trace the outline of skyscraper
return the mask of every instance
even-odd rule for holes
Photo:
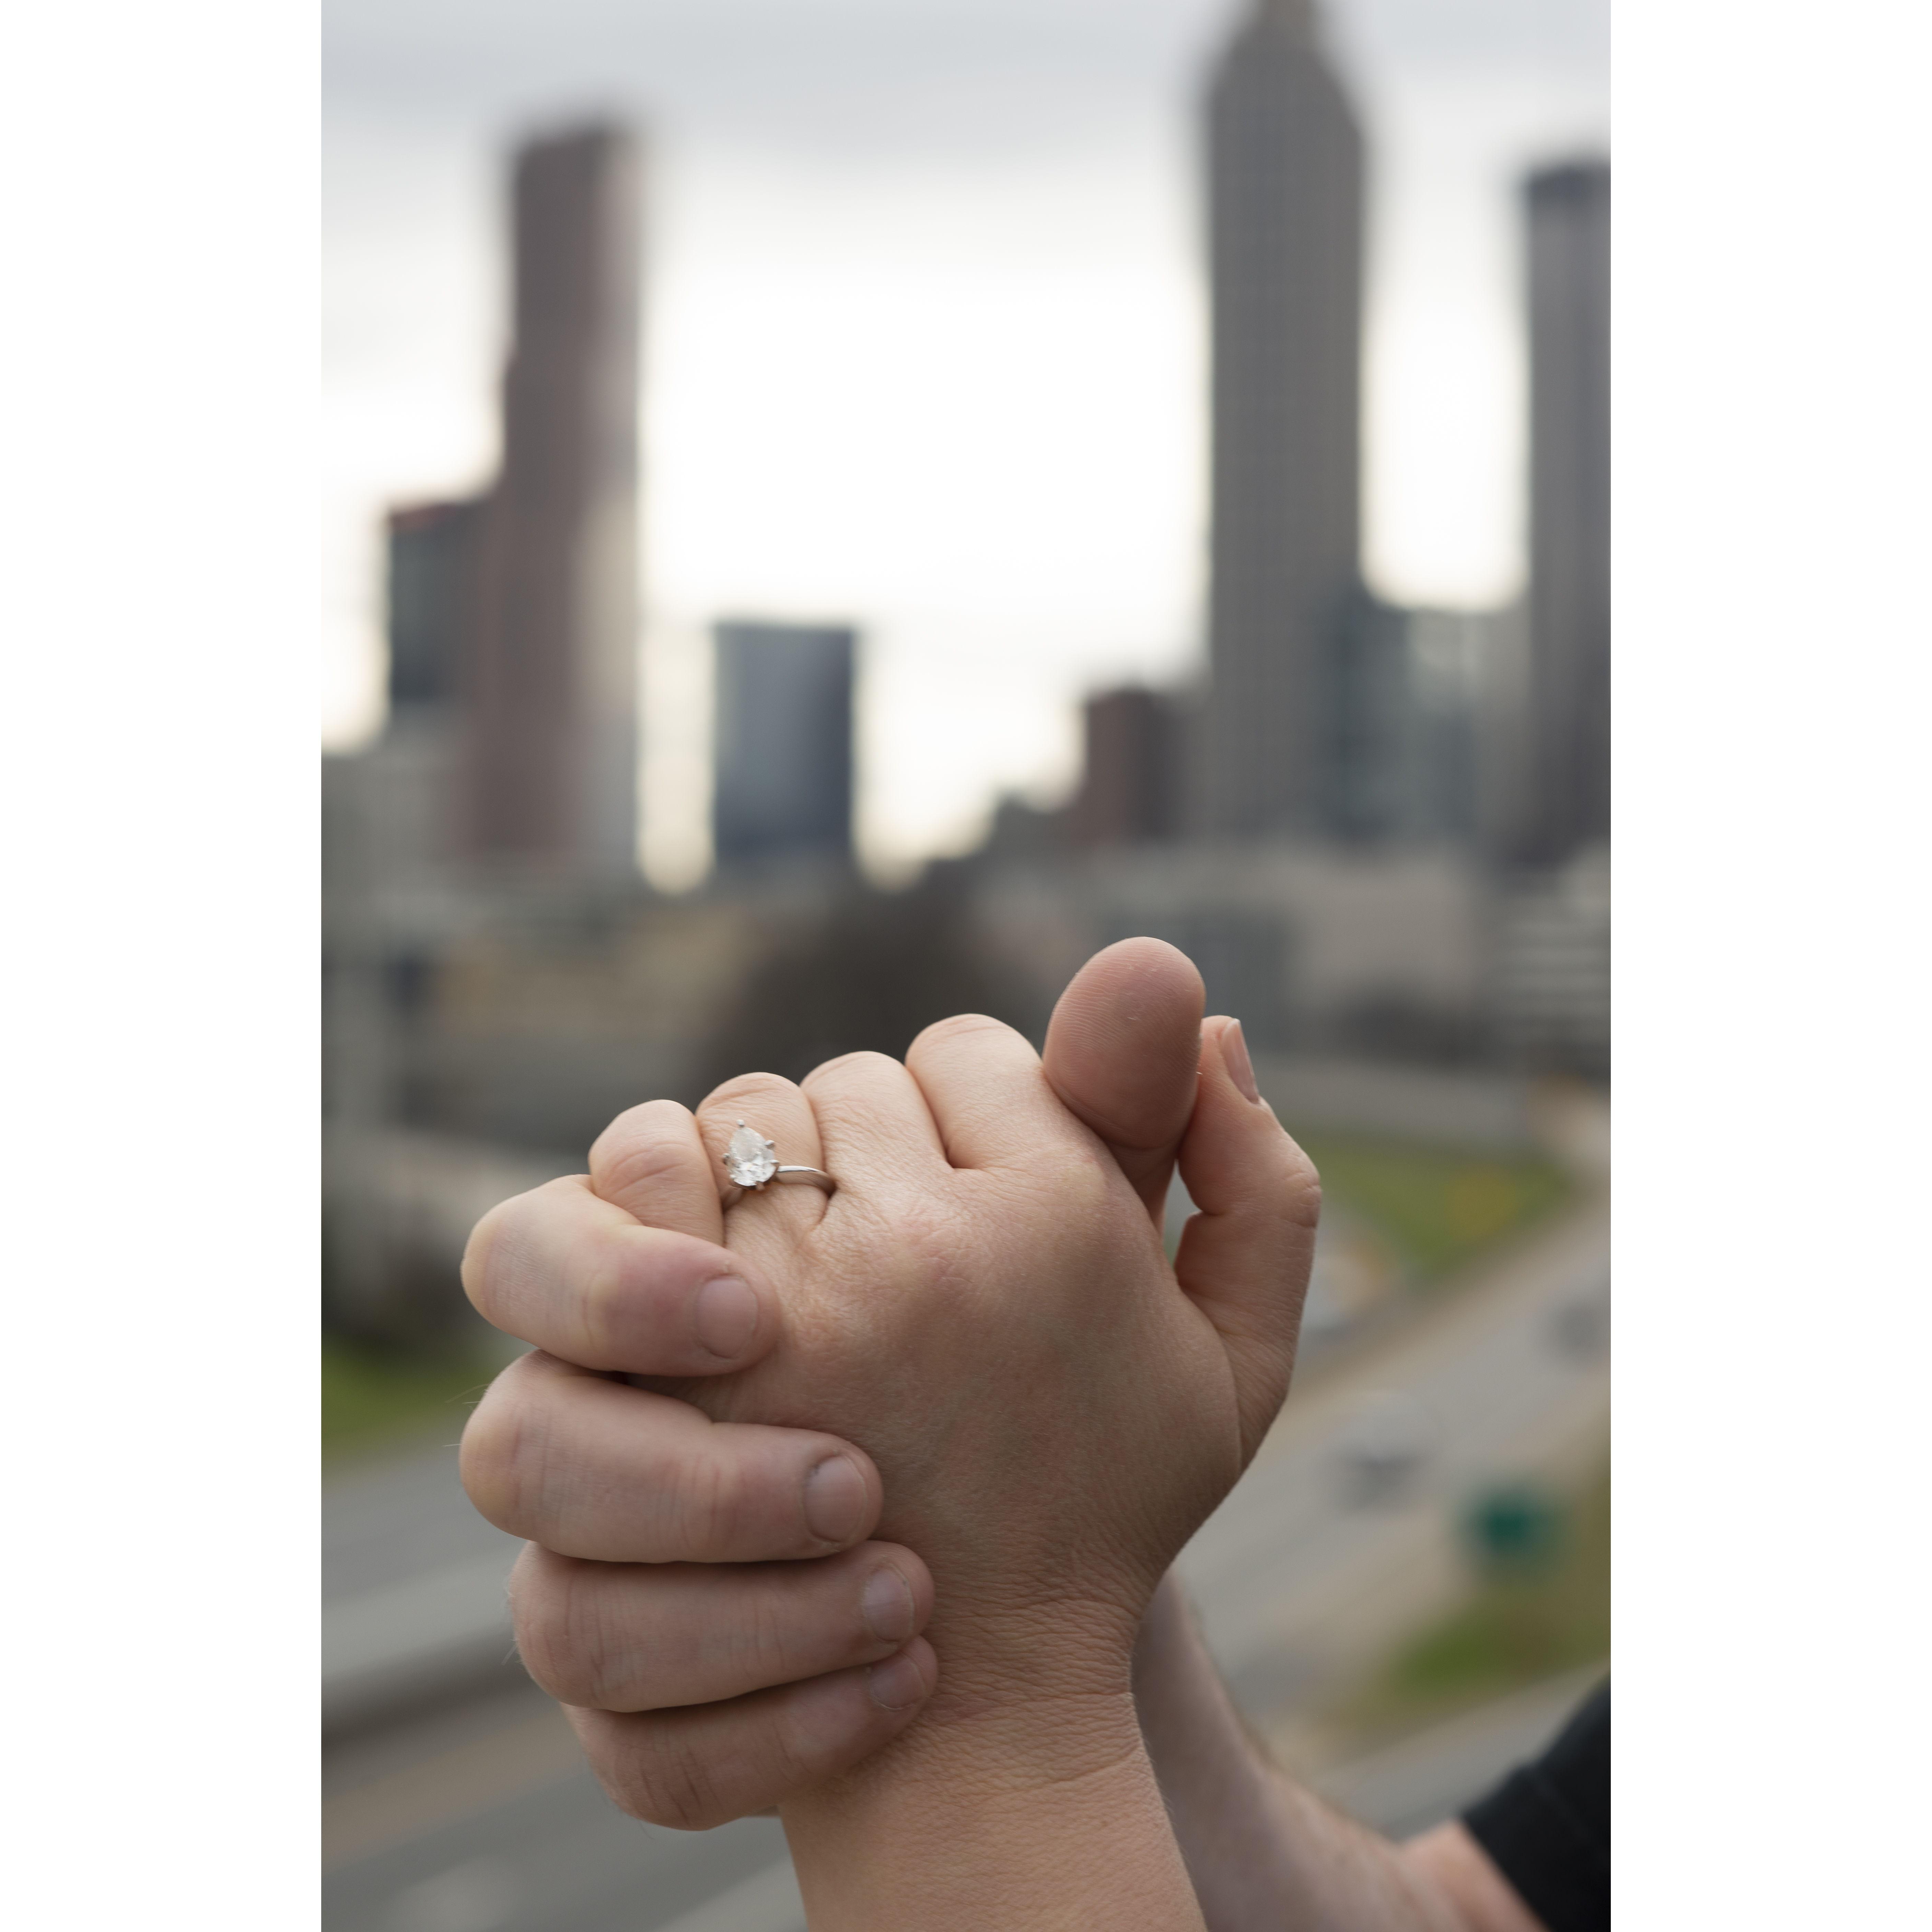
[[[1179,808],[1186,720],[1177,700],[1168,694],[1138,687],[1124,687],[1088,696],[1083,706],[1084,755],[1081,786],[1066,811],[1066,835],[1076,846],[1102,847],[1144,844],[1172,838],[1180,830]]]
[[[636,865],[637,434],[639,214],[634,146],[623,129],[600,125],[532,142],[517,154],[512,182],[513,344],[502,386],[502,467],[490,498],[483,549],[480,610],[470,690],[465,782],[470,842],[475,850],[578,874],[628,874]]]
[[[1530,374],[1530,695],[1533,743],[1530,812],[1523,856],[1552,860],[1608,836],[1610,826],[1610,182],[1607,164],[1583,160],[1540,170],[1524,184]]]
[[[715,626],[713,849],[720,866],[793,857],[848,861],[852,852],[854,632],[848,628],[726,620]]]
[[[1328,682],[1345,642],[1359,562],[1360,344],[1363,272],[1364,145],[1352,108],[1318,43],[1312,0],[1255,0],[1212,74],[1207,103],[1208,250],[1211,304],[1210,574],[1208,622],[1210,679],[1202,792],[1209,829],[1234,836],[1321,828],[1324,822]]]

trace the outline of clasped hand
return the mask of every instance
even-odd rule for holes
[[[1118,1750],[1134,1636],[1162,1574],[1248,1462],[1287,1391],[1319,1198],[1312,1168],[1257,1096],[1238,1026],[1202,1018],[1199,977],[1172,947],[1128,940],[1090,962],[1057,1007],[1043,1057],[995,1021],[962,1017],[928,1028],[899,1061],[862,1053],[821,1066],[800,1087],[762,1073],[727,1082],[692,1114],[658,1101],[622,1114],[593,1148],[590,1171],[503,1204],[478,1226],[464,1266],[466,1287],[485,1317],[536,1349],[498,1378],[464,1435],[464,1484],[485,1516],[529,1542],[512,1583],[519,1645],[530,1672],[562,1701],[616,1802],[656,1822],[701,1828],[770,1805],[871,1759],[879,1776],[930,1777],[968,1760],[980,1780],[1023,1787],[1076,1777]],[[838,1191],[772,1187],[722,1210],[718,1154],[741,1117],[777,1143],[779,1159],[826,1168]],[[1170,1265],[1159,1223],[1175,1162],[1198,1210]]]

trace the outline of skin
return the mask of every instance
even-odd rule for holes
[[[1135,1692],[1141,1728],[1208,1927],[1219,1932],[1542,1932],[1536,1920],[1460,1822],[1445,1824],[1404,1846],[1396,1844],[1341,1814],[1280,1769],[1245,1729],[1218,1675],[1178,1587],[1172,1577],[1163,1582],[1143,1624],[1135,1660]]]
[[[821,1068],[800,1090],[764,1076],[729,1083],[692,1117],[661,1102],[621,1116],[593,1149],[591,1173],[504,1204],[477,1229],[464,1278],[486,1316],[538,1347],[494,1388],[465,1436],[464,1480],[486,1516],[532,1540],[512,1586],[520,1644],[533,1674],[566,1702],[608,1789],[636,1815],[687,1827],[716,1823],[781,1798],[815,1924],[960,1923],[962,1914],[1018,1923],[1248,1924],[1250,1899],[1202,1876],[1225,1852],[1166,1790],[1195,1877],[1190,1887],[1155,1785],[1243,1790],[1260,1832],[1331,1848],[1354,1832],[1353,1856],[1286,1861],[1386,1880],[1371,1834],[1293,1802],[1262,1777],[1184,1620],[1162,1615],[1154,1590],[1172,1555],[1244,1468],[1286,1392],[1318,1198],[1312,1168],[1260,1102],[1233,1022],[1199,1023],[1199,980],[1172,948],[1136,940],[1101,954],[1067,991],[1040,1062],[1006,1028],[972,1018],[928,1030],[899,1064],[861,1055]],[[721,1216],[712,1154],[742,1114],[794,1158],[837,1173],[839,1193],[774,1189]],[[1305,1923],[1518,1926],[1468,1915],[1425,1867],[1460,1870],[1454,1844],[1380,1886],[1381,1917]],[[1202,1208],[1170,1270],[1155,1231],[1175,1159]],[[1390,1916],[1397,1897],[1428,1916]]]

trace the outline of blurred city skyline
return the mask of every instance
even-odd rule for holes
[[[645,502],[646,850],[663,884],[694,877],[705,847],[707,626],[721,611],[856,622],[867,634],[861,716],[861,851],[884,870],[972,842],[1000,788],[1048,795],[1073,778],[1081,694],[1098,685],[1184,674],[1201,662],[1205,395],[1196,116],[1208,60],[1233,23],[1228,0],[1121,6],[926,6],[916,16],[830,2],[548,9],[503,3],[454,14],[425,3],[374,10],[338,0],[329,11],[325,739],[354,743],[380,722],[380,512],[388,502],[472,486],[495,459],[494,404],[504,323],[497,203],[510,137],[587,104],[637,114],[651,146],[646,253]],[[1502,602],[1521,582],[1521,329],[1515,184],[1524,164],[1601,142],[1601,8],[1330,0],[1330,37],[1366,125],[1372,161],[1364,510],[1369,575],[1388,595],[1451,605]]]
[[[549,1754],[475,1802],[446,1739],[530,1738],[536,1687],[506,1655],[503,1537],[458,1508],[449,1450],[406,1433],[497,1359],[460,1292],[458,1256],[488,1205],[581,1164],[610,1118],[652,1095],[694,1104],[749,1066],[794,1078],[854,1051],[896,1054],[944,1014],[988,1013],[1038,1042],[1060,988],[1097,948],[1136,933],[1170,941],[1198,967],[1208,1010],[1239,1015],[1258,1084],[1322,1166],[1328,1199],[1308,1295],[1295,1467],[1274,1461],[1195,1540],[1186,1570],[1232,1696],[1290,1761],[1311,1773],[1456,1708],[1492,1724],[1574,1695],[1565,1670],[1603,1655],[1608,1258],[1604,1196],[1609,1021],[1609,165],[1582,141],[1510,158],[1480,186],[1511,238],[1489,290],[1526,341],[1527,420],[1466,368],[1402,411],[1375,374],[1389,248],[1370,242],[1382,130],[1303,0],[1242,0],[1239,8],[1171,4],[1054,8],[1025,36],[1004,0],[902,11],[804,2],[767,23],[836,22],[823,44],[776,33],[746,53],[738,119],[692,76],[735,52],[671,4],[608,14],[568,4],[526,51],[532,98],[589,60],[621,76],[640,21],[695,62],[655,115],[607,97],[568,119],[500,112],[520,11],[486,7],[453,66],[389,31],[365,91],[389,76],[454,153],[490,156],[491,224],[471,229],[471,322],[487,309],[501,331],[441,371],[448,428],[482,395],[493,418],[466,470],[380,478],[363,526],[385,546],[388,721],[367,746],[322,760],[325,1433],[391,1449],[331,1490],[323,1616],[330,1922],[573,1926],[694,1922],[802,1928],[782,1848],[740,1834],[674,1869]],[[1489,1587],[1455,1539],[1497,1499],[1550,1528],[1543,1616],[1500,1630],[1504,1664],[1412,1695],[1404,1672]],[[1425,430],[1464,519],[1397,572],[1377,420]],[[436,1790],[435,1822],[369,1833],[377,1759]],[[1450,1812],[1490,1774],[1464,1742],[1402,1813],[1406,1829]],[[403,447],[434,384],[362,393]],[[406,309],[437,272],[398,253],[384,300]],[[719,145],[694,166],[665,128],[711,112]],[[1448,219],[1426,237],[1463,275],[1480,255]],[[1526,557],[1476,541],[1494,514],[1522,516]],[[650,877],[637,872],[638,721],[642,722]],[[1162,1216],[1172,1242],[1192,1207],[1178,1184]],[[431,226],[403,206],[392,240]]]

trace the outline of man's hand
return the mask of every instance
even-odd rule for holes
[[[464,1262],[465,1284],[479,1306],[508,1332],[550,1342],[500,1376],[464,1434],[462,1470],[472,1501],[498,1526],[530,1539],[511,1578],[520,1653],[535,1679],[567,1706],[634,1714],[621,1802],[652,1822],[700,1829],[771,1806],[793,1786],[865,1756],[903,1728],[925,1702],[935,1676],[930,1650],[914,1640],[932,1611],[932,1580],[911,1550],[868,1540],[879,1516],[883,1489],[870,1457],[849,1443],[817,1431],[714,1424],[687,1404],[610,1379],[627,1374],[700,1377],[738,1371],[768,1356],[782,1335],[783,1312],[760,1271],[712,1240],[639,1222],[622,1204],[652,1185],[646,1171],[605,1165],[602,1196],[586,1177],[560,1180],[500,1205],[475,1230]],[[645,1123],[675,1108],[656,1102],[635,1112]]]
[[[465,1272],[473,1295],[498,1325],[549,1344],[494,1390],[466,1443],[466,1478],[486,1514],[549,1546],[519,1566],[519,1634],[534,1672],[567,1701],[622,1715],[600,1730],[606,1778],[628,1808],[668,1823],[713,1824],[873,1750],[911,1715],[933,1682],[932,1652],[916,1640],[872,1675],[838,1666],[885,1654],[931,1610],[932,1581],[910,1551],[874,1544],[818,1562],[755,1562],[830,1548],[873,1526],[878,1482],[867,1457],[824,1436],[699,1419],[688,1408],[565,1366],[685,1377],[726,1370],[772,1350],[779,1325],[757,1245],[781,1257],[796,1216],[826,1213],[816,1196],[766,1196],[746,1206],[769,1225],[721,1253],[714,1168],[677,1111],[658,1105],[625,1115],[599,1142],[590,1182],[560,1183],[504,1206],[480,1228]],[[1144,940],[1110,949],[1081,974],[1057,1010],[1044,1064],[1052,1090],[1104,1144],[1108,1159],[1076,1160],[1082,1186],[1132,1185],[1157,1222],[1177,1150],[1192,1122],[1190,1184],[1204,1206],[1181,1255],[1182,1280],[1208,1322],[1182,1331],[1186,1349],[1214,1335],[1228,1432],[1204,1490],[1180,1515],[1191,1520],[1233,1479],[1284,1388],[1316,1204],[1312,1172],[1255,1101],[1238,1033],[1216,1022],[1198,1036],[1198,979],[1172,950]],[[895,1064],[871,1057],[820,1070],[805,1092],[760,1079],[713,1096],[719,1121],[754,1104],[787,1157],[817,1162],[818,1114],[865,1120],[920,1089]],[[952,1089],[955,1130],[998,1138],[1004,1094],[1034,1098],[1012,1036],[992,1028],[991,1040],[940,1030],[921,1043],[934,1080]],[[751,1340],[736,1357],[694,1357],[689,1341],[703,1283],[728,1269],[748,1286]],[[986,1549],[959,1567],[958,1594],[991,1606],[1010,1601],[1039,1552],[1006,1522],[988,1522]],[[1058,1402],[1077,1408],[1094,1383],[1092,1354],[1118,1310],[1103,1300],[1102,1316],[1063,1337],[1079,1360]],[[809,1472],[828,1496],[848,1485],[853,1514],[814,1544],[800,1497]],[[1006,1088],[974,1118],[971,1066],[988,1051],[1010,1056]],[[1007,1270],[1040,1262],[1003,1249],[1004,1228],[990,1222],[974,1238]],[[1060,1441],[1030,1450],[1060,1460],[1081,1453],[1079,1418]],[[1152,1586],[1144,1570],[1178,1533],[1168,1529],[1124,1593],[1124,1607]],[[867,1328],[891,1329],[891,1302],[859,1302]],[[1196,1053],[1218,1103],[1196,1118]],[[852,1433],[873,1426],[880,1404],[857,1391]],[[863,1581],[875,1584],[871,1627],[852,1604]],[[1239,1151],[1244,1127],[1265,1172],[1245,1173]],[[1151,1229],[1123,1266],[1148,1265]],[[904,1195],[914,1207],[943,1164]],[[929,1410],[912,1434],[935,1441]]]

